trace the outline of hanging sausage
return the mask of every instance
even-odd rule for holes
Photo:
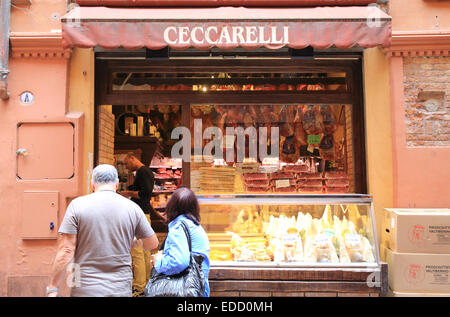
[[[296,106],[296,111],[294,121],[294,136],[296,140],[299,145],[307,145],[307,136],[305,131],[303,127],[302,116],[302,112],[303,106],[298,106],[297,108]]]

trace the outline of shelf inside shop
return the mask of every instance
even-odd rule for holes
[[[181,179],[181,177],[155,177],[155,180],[177,180]]]
[[[115,142],[121,143],[130,142],[130,141],[135,142],[142,142],[157,143],[158,141],[159,140],[155,137],[151,136],[132,136],[126,135],[122,136],[120,135],[116,135],[115,138]]]
[[[163,194],[170,194],[174,192],[175,191],[154,191],[153,190],[152,195]]]
[[[323,84],[327,85],[336,84],[346,84],[346,78],[342,77],[335,77],[325,78],[321,77],[299,78],[219,78],[201,77],[189,78],[185,77],[165,78],[150,78],[131,78],[126,82],[133,85],[173,85],[182,84],[190,86],[195,85],[259,85],[270,84],[274,85],[287,84],[295,85],[302,84]],[[123,78],[118,79],[113,79],[113,85],[121,85],[123,82]]]

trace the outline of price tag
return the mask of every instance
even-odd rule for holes
[[[285,179],[283,180],[276,180],[275,184],[276,186],[276,188],[281,188],[290,187],[290,181],[289,179]]]
[[[313,144],[317,145],[320,144],[321,135],[320,134],[318,135],[308,135],[307,138],[307,143],[309,144]]]
[[[279,158],[277,157],[267,157],[263,159],[262,164],[265,165],[278,165],[279,163]]]
[[[361,236],[358,234],[345,234],[345,243],[348,245],[360,245],[361,243]]]
[[[314,244],[319,246],[323,246],[328,244],[330,240],[329,236],[325,234],[320,234],[315,237],[315,239]]]
[[[283,243],[286,245],[294,246],[299,238],[297,234],[284,234],[283,239]]]

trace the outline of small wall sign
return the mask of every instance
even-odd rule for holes
[[[28,91],[24,91],[20,96],[20,101],[22,105],[30,105],[34,103],[34,94]]]

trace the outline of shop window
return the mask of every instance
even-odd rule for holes
[[[191,188],[199,194],[222,193],[295,193],[304,194],[355,193],[352,138],[351,106],[341,105],[239,105],[228,106],[214,105],[198,105],[191,107],[192,156],[191,161]],[[218,131],[210,138],[207,131],[212,128]]]
[[[132,181],[132,177],[120,162],[126,152],[138,153],[143,163],[153,169],[156,181],[151,203],[155,210],[162,212],[172,192],[179,186],[188,186],[200,196],[203,222],[209,235],[219,235],[219,240],[226,239],[228,260],[235,257],[229,253],[232,235],[226,233],[233,232],[243,238],[254,233],[242,229],[258,214],[262,217],[260,224],[267,227],[271,215],[280,221],[297,216],[299,212],[310,215],[316,224],[322,221],[326,204],[321,199],[352,196],[345,194],[366,193],[365,176],[364,119],[362,110],[361,63],[357,57],[306,61],[284,60],[176,60],[147,62],[131,61],[97,60],[96,71],[97,103],[111,105],[114,122],[114,156],[120,175],[122,190]],[[330,205],[334,224],[345,223],[349,215],[342,215],[343,210],[351,209],[352,213],[368,217],[368,206],[358,206],[353,202],[343,203],[339,200]],[[371,230],[359,220],[354,220],[357,229],[342,233],[360,234],[369,240],[370,246],[364,241],[367,251],[375,242],[361,230]],[[236,201],[236,196],[259,197],[236,206],[227,208]],[[152,225],[157,232],[167,232],[167,228],[159,225],[152,215]],[[182,151],[173,151],[181,140],[189,141]],[[276,195],[269,204],[260,204],[259,198]],[[320,203],[298,202],[305,197],[319,198]],[[175,128],[181,128],[183,136],[172,139]],[[232,197],[227,201],[217,201],[217,195]],[[288,196],[295,196],[294,200],[284,203],[280,201]],[[97,143],[103,126],[97,123]],[[324,226],[320,234],[331,233]],[[265,228],[256,234],[266,234]],[[235,132],[228,135],[227,128]],[[334,239],[335,248],[340,241]],[[237,135],[243,131],[244,137]]]

